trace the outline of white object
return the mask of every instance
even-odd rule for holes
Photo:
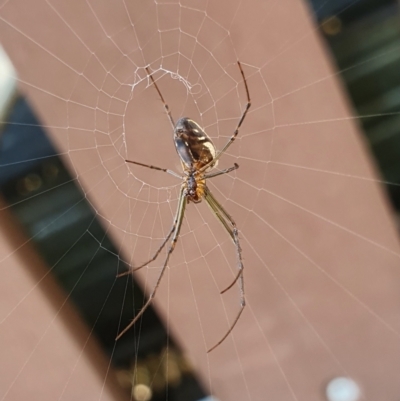
[[[1,46],[0,47],[0,117],[2,122],[9,103],[16,89],[16,73],[14,68],[11,62]]]
[[[337,377],[329,382],[326,388],[326,396],[329,401],[356,401],[360,400],[361,392],[360,388],[355,381],[349,378],[343,377]]]

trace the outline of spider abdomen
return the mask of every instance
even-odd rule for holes
[[[200,126],[194,121],[185,117],[180,119],[179,119],[175,126],[174,135],[174,140],[176,149],[182,161],[186,167],[196,166],[199,169],[213,161],[216,155],[215,147],[212,141]],[[210,164],[210,169],[216,166],[217,162]]]

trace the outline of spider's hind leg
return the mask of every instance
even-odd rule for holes
[[[148,67],[146,67],[146,71],[152,82],[159,95],[162,102],[166,111],[170,121],[173,128],[175,127],[175,123],[168,105],[165,101],[158,86],[155,81]]]

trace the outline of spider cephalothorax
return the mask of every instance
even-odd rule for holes
[[[185,195],[189,204],[189,202],[200,203],[204,195],[204,191],[205,181],[204,174],[196,174],[196,169],[192,167],[184,171],[187,175],[184,180],[185,180],[183,186],[185,191]]]
[[[155,294],[167,267],[170,256],[178,239],[186,207],[189,202],[198,203],[204,198],[216,217],[222,224],[230,236],[235,246],[238,260],[238,272],[231,284],[221,292],[221,294],[228,290],[238,281],[240,290],[240,309],[236,317],[226,333],[218,343],[208,350],[208,353],[223,342],[233,329],[239,319],[245,305],[243,274],[243,265],[238,230],[234,220],[212,194],[206,184],[206,179],[229,173],[239,167],[236,163],[231,167],[211,174],[210,170],[217,166],[218,160],[225,152],[235,139],[251,105],[248,87],[240,62],[237,62],[243,79],[247,97],[247,103],[233,134],[220,152],[216,152],[213,142],[201,127],[195,121],[185,117],[178,120],[175,124],[170,111],[155,81],[148,68],[146,70],[163,103],[170,121],[174,129],[174,139],[175,147],[182,163],[183,171],[183,177],[171,170],[129,160],[127,162],[165,172],[183,180],[180,191],[177,209],[170,232],[152,258],[141,265],[131,269],[127,274],[146,266],[156,259],[168,241],[172,237],[164,263],[154,288],[145,304],[133,320],[117,337],[118,340],[140,317],[149,306]]]

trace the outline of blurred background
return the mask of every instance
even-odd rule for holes
[[[20,93],[7,53],[1,52],[1,109],[0,186],[6,210],[11,212],[47,265],[97,339],[116,371],[117,380],[127,394],[137,400],[202,400],[210,395],[173,335],[169,335],[155,310],[151,308],[143,317],[139,330],[130,330],[115,347],[115,332],[128,324],[134,313],[145,300],[139,284],[130,285],[131,277],[124,277],[115,281],[116,273],[128,269],[119,256],[119,246],[110,238],[77,181],[63,161],[27,98]],[[308,5],[318,33],[336,67],[342,84],[358,117],[357,121],[379,169],[382,182],[393,210],[393,217],[397,222],[400,205],[400,28],[397,2],[392,0],[343,0],[339,1],[311,0]],[[326,399],[324,383],[321,387],[321,399]],[[80,247],[73,247],[78,240]],[[134,302],[124,302],[134,298]]]

